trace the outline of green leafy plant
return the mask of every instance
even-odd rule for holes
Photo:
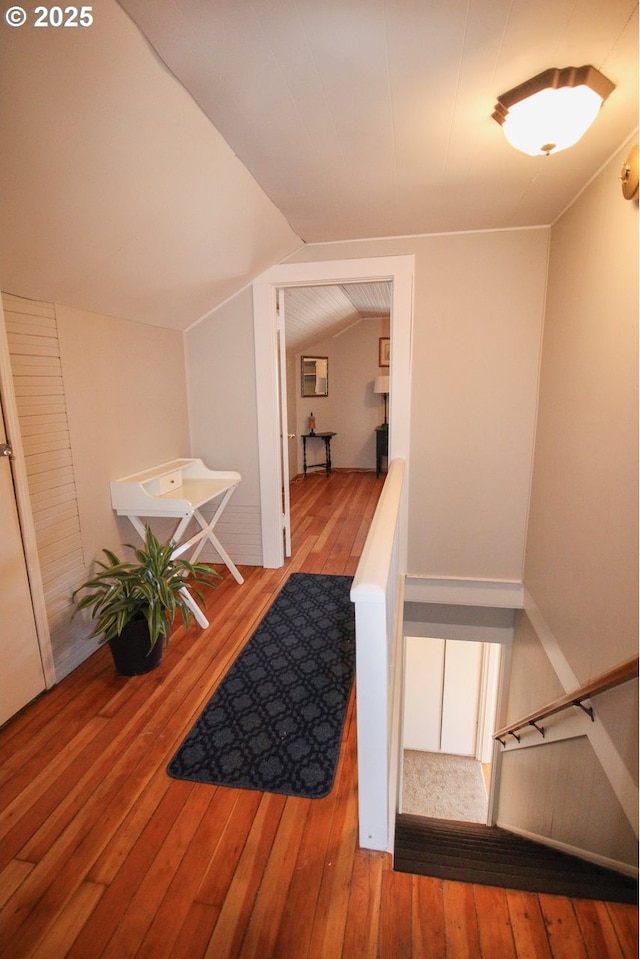
[[[192,614],[183,591],[186,586],[190,593],[203,603],[204,599],[200,586],[214,588],[220,576],[213,568],[205,564],[192,564],[183,559],[171,558],[176,545],[171,541],[161,544],[150,529],[146,526],[144,546],[139,549],[127,543],[127,548],[133,550],[136,561],[123,561],[112,551],[103,549],[107,562],[97,561],[99,571],[74,591],[73,598],[77,610],[89,609],[96,621],[91,637],[103,634],[105,642],[121,634],[127,623],[137,619],[147,619],[151,649],[162,635],[168,642],[170,626],[179,610],[188,628]]]

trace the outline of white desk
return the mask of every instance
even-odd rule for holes
[[[172,538],[176,546],[172,556],[176,557],[195,546],[190,562],[195,562],[208,539],[238,583],[244,583],[243,578],[213,531],[242,478],[236,471],[216,471],[208,469],[201,460],[196,458],[174,460],[141,472],[110,482],[112,506],[119,515],[127,516],[139,535],[144,539],[145,526],[140,517],[174,517],[178,519]],[[211,520],[207,521],[200,511],[201,507],[218,497],[222,497]],[[206,627],[209,623],[185,589],[185,599],[189,596],[189,604],[199,625]],[[193,518],[200,529],[186,541],[181,540]]]

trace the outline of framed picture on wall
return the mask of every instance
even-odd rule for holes
[[[379,367],[390,367],[390,337],[379,337]]]

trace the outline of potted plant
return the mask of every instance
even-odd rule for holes
[[[161,544],[150,529],[146,527],[144,544],[140,549],[130,545],[136,561],[123,561],[109,549],[103,549],[107,562],[97,561],[99,571],[74,591],[73,598],[77,610],[89,609],[96,621],[91,636],[103,635],[103,642],[108,642],[117,671],[122,675],[131,676],[148,672],[161,662],[164,646],[169,638],[169,629],[179,609],[185,626],[189,625],[192,612],[187,602],[190,593],[203,602],[201,586],[215,588],[219,574],[207,564],[192,564],[183,559],[172,558],[175,545],[172,541]]]

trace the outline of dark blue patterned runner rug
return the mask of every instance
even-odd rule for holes
[[[317,799],[330,793],[335,777],[345,717],[355,669],[355,615],[349,597],[352,577],[296,573],[292,574],[231,668],[169,765],[168,772],[173,778]]]

